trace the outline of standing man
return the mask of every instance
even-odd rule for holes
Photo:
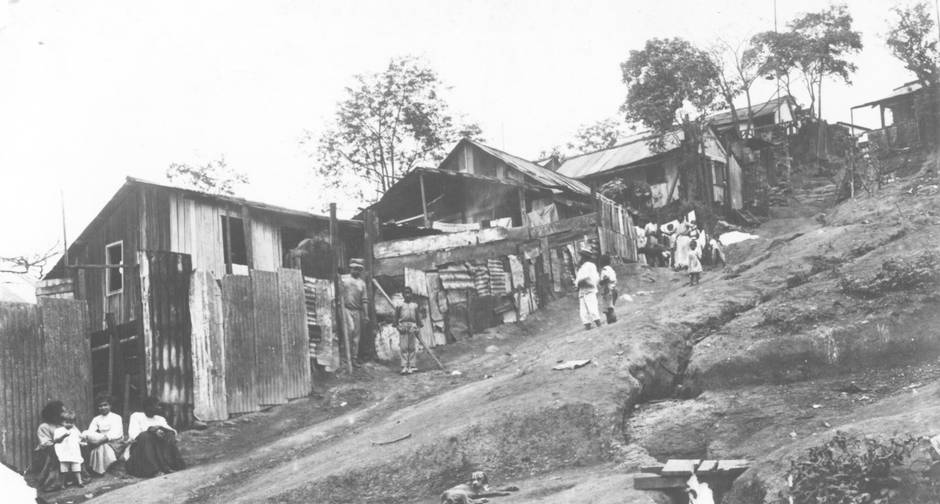
[[[343,290],[343,298],[345,318],[344,320],[349,338],[350,350],[354,366],[360,366],[359,353],[359,346],[362,330],[363,313],[368,304],[367,290],[365,282],[361,277],[364,269],[363,259],[357,258],[351,258],[349,265],[350,274],[342,278]]]
[[[591,260],[593,255],[590,249],[583,247],[578,251],[581,259],[576,275],[575,282],[579,291],[579,299],[580,305],[579,309],[581,321],[584,325],[586,330],[592,329],[595,323],[598,328],[601,324],[598,306],[597,293],[597,288],[599,280],[599,275],[596,266]]]

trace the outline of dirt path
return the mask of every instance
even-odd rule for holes
[[[584,332],[577,321],[574,300],[567,298],[556,301],[552,309],[536,314],[523,324],[500,327],[444,353],[448,368],[461,371],[460,377],[434,370],[403,378],[384,368],[371,368],[372,380],[337,384],[329,398],[287,405],[210,431],[187,435],[201,445],[221,443],[220,450],[206,449],[206,454],[195,458],[203,464],[181,472],[143,482],[100,497],[98,502],[258,502],[289,489],[302,494],[312,475],[335,491],[345,483],[330,476],[352,473],[367,479],[361,467],[383,468],[387,471],[407,470],[400,464],[424,450],[426,456],[451,453],[448,444],[472,443],[473,435],[503,435],[502,443],[511,451],[528,452],[516,460],[514,475],[528,476],[527,465],[534,473],[546,457],[537,447],[514,445],[509,432],[498,434],[514,414],[519,415],[517,429],[539,429],[525,419],[546,409],[564,413],[543,419],[541,428],[552,436],[593,413],[594,403],[610,402],[609,390],[597,390],[594,378],[620,368],[614,362],[626,358],[631,349],[609,337],[614,329],[627,329],[629,322],[594,331]],[[558,457],[601,462],[601,447],[590,424],[579,434],[572,434],[568,445],[575,453]],[[593,365],[575,371],[557,372],[549,370],[559,359],[593,358]],[[445,460],[435,480],[458,481],[465,477],[459,457],[456,466]],[[625,319],[658,298],[649,294],[621,307]],[[285,501],[305,502],[311,495],[283,495]],[[409,439],[382,447],[372,443],[393,440],[409,434]],[[316,415],[334,413],[339,415],[318,422]],[[197,449],[187,448],[191,458]],[[610,412],[618,405],[608,404]]]

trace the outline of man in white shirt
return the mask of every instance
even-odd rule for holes
[[[96,405],[99,415],[93,418],[88,428],[83,435],[90,448],[88,466],[91,471],[98,474],[104,474],[110,465],[118,460],[118,455],[123,447],[123,424],[121,416],[111,411],[110,397],[100,395],[96,400]]]
[[[601,323],[598,305],[597,294],[597,288],[599,280],[599,275],[596,266],[591,260],[593,255],[590,249],[582,248],[578,251],[581,258],[580,266],[577,271],[575,281],[578,288],[580,309],[579,310],[581,321],[584,325],[586,330],[592,329],[595,324],[600,327]]]

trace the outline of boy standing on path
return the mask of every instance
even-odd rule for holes
[[[413,292],[411,288],[406,287],[403,291],[404,302],[396,308],[396,314],[395,321],[400,337],[399,343],[401,360],[401,368],[400,375],[411,374],[417,370],[416,365],[415,341],[420,329],[423,325],[423,318],[419,304],[413,299]]]

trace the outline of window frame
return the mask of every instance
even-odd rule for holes
[[[125,284],[124,279],[124,268],[114,268],[108,267],[105,271],[105,291],[107,296],[109,296],[122,293]],[[118,240],[105,245],[105,264],[109,266],[116,265],[124,266],[124,249],[123,240]],[[113,290],[111,288],[112,274],[116,269],[120,271],[120,288]],[[111,263],[110,250],[116,246],[120,246],[120,263]]]

